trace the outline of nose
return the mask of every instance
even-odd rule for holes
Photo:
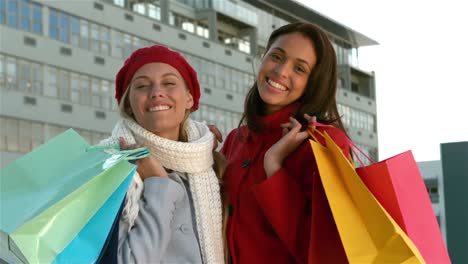
[[[290,65],[288,64],[290,63],[278,63],[275,68],[275,73],[279,76],[277,77],[286,78],[290,75],[291,71],[292,70]]]
[[[153,98],[162,97],[163,95],[163,91],[160,86],[154,83],[151,88],[150,94],[151,98]]]

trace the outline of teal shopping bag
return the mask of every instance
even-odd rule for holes
[[[136,158],[143,157],[148,154],[147,150],[120,151],[110,148],[93,148],[74,131],[70,129],[59,135],[37,149],[14,162],[0,172],[1,187],[0,216],[0,229],[3,233],[2,238],[8,237],[8,250],[12,251],[23,261],[33,263],[51,263],[63,251],[90,220],[123,183],[125,179],[131,178],[136,166],[126,161],[136,154]]]
[[[77,235],[73,240],[55,259],[54,263],[94,263],[99,257],[114,222],[123,200],[132,178],[132,175],[125,180],[86,225]],[[133,175],[134,171],[130,174]]]

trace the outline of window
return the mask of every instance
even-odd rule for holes
[[[32,31],[33,33],[42,34],[42,6],[36,3],[33,3],[31,4],[32,8]]]
[[[47,84],[48,85],[44,86],[44,96],[55,97],[55,99],[58,95],[58,71],[56,68],[52,67],[48,67],[47,74]]]
[[[40,4],[32,2],[29,0],[0,0],[0,24],[6,24],[11,27],[18,28],[24,31],[42,34],[42,7]]]
[[[30,90],[31,86],[32,86],[31,79],[31,68],[28,62],[27,62],[23,60],[18,60],[18,64],[19,72],[18,70],[19,76],[19,81],[18,90],[25,92]]]
[[[9,151],[18,152],[19,148],[18,135],[19,137],[19,127],[18,120],[17,120],[10,118],[6,119],[6,138],[7,150]]]
[[[90,36],[89,35],[89,23],[85,20],[80,20],[80,47],[86,49],[90,48],[89,47]]]
[[[19,123],[19,151],[23,153],[26,153],[32,150],[32,145],[31,122],[20,120]]]
[[[91,23],[90,24],[90,31],[91,47],[91,51],[98,52],[99,52],[99,27],[97,24]]]
[[[3,150],[7,150],[7,129],[7,118],[0,116],[0,151]]]
[[[80,85],[80,79],[79,75],[75,73],[71,73],[70,76],[70,98],[72,102],[76,103],[80,103],[81,96]]]
[[[21,30],[28,31],[28,32],[31,31],[31,11],[29,5],[25,5],[23,2],[20,8],[20,26]]]
[[[17,28],[17,27],[18,21],[17,23],[18,17],[18,5],[17,1],[8,1],[7,14],[7,24],[12,27]]]
[[[112,48],[112,56],[118,58],[124,58],[124,50],[123,33],[115,30],[113,30],[112,33],[113,44],[114,44]]]
[[[70,33],[70,30],[69,15],[68,15],[64,13],[59,13],[59,36],[58,40],[59,40],[66,43],[70,43],[69,37]]]
[[[16,89],[17,83],[17,74],[16,61],[14,58],[8,57],[7,56],[6,63],[6,80],[7,88],[10,89]]]
[[[4,55],[0,54],[0,89],[4,89],[6,86],[6,67],[5,65],[6,61],[6,57]]]
[[[59,39],[59,29],[58,12],[52,9],[50,9],[49,18],[49,37],[53,39]]]
[[[33,150],[39,146],[44,143],[44,127],[42,123],[33,122],[31,125],[31,136],[32,134],[31,141],[31,150]]]
[[[92,104],[94,107],[107,109],[111,109],[111,105],[110,88],[110,81],[94,78],[93,77],[91,86],[92,88]]]
[[[39,64],[35,63],[31,63],[31,85],[30,92],[34,94],[41,95],[42,95],[43,83],[43,66]]]
[[[6,22],[6,1],[4,0],[0,0],[0,24],[5,24]]]
[[[70,100],[70,75],[68,71],[60,70],[59,73],[58,85],[59,91],[59,98],[63,100]]]
[[[80,26],[80,21],[79,19],[75,17],[71,17],[70,20],[70,42],[71,44],[76,46],[80,46],[80,33],[81,35]]]
[[[66,130],[66,128],[64,127],[51,124],[47,124],[45,128],[45,129],[47,132],[48,138],[46,138],[46,142],[47,141],[56,136],[60,134]]]

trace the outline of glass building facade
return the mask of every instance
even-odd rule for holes
[[[118,118],[117,107],[114,97],[114,75],[128,56],[136,49],[156,43],[165,45],[181,52],[196,70],[202,89],[202,99],[200,109],[193,114],[193,118],[217,125],[224,135],[237,126],[241,117],[244,97],[254,81],[254,69],[258,63],[258,58],[265,50],[267,38],[273,29],[295,20],[291,18],[279,8],[265,9],[245,1],[181,0],[137,1],[127,0],[71,1],[0,0],[0,32],[3,44],[0,50],[0,94],[1,98],[0,125],[0,151],[2,155],[2,166],[39,145],[67,128],[74,128],[92,144],[109,135],[113,124]],[[365,94],[360,90],[375,91],[373,73],[362,73],[357,77],[353,76],[353,70],[340,72],[339,91],[349,96],[338,96],[338,107],[349,135],[371,158],[378,159],[377,124],[374,92]],[[330,35],[336,51],[339,65],[359,70],[357,52],[360,44],[338,38],[331,30]],[[95,113],[95,118],[75,123],[72,117],[80,115],[75,109],[81,109]],[[55,103],[60,106],[54,110],[50,105]],[[365,89],[353,89],[353,87],[362,87],[364,82]],[[18,100],[17,111],[13,100]],[[57,116],[56,122],[51,116]]]

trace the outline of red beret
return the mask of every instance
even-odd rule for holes
[[[133,52],[116,75],[115,86],[116,91],[115,96],[119,105],[123,95],[128,87],[131,80],[135,72],[141,67],[146,64],[159,62],[168,64],[175,68],[181,75],[185,81],[189,89],[194,101],[194,104],[192,108],[192,112],[198,109],[200,94],[200,88],[196,72],[185,59],[181,54],[166,47],[157,45],[141,48]]]

